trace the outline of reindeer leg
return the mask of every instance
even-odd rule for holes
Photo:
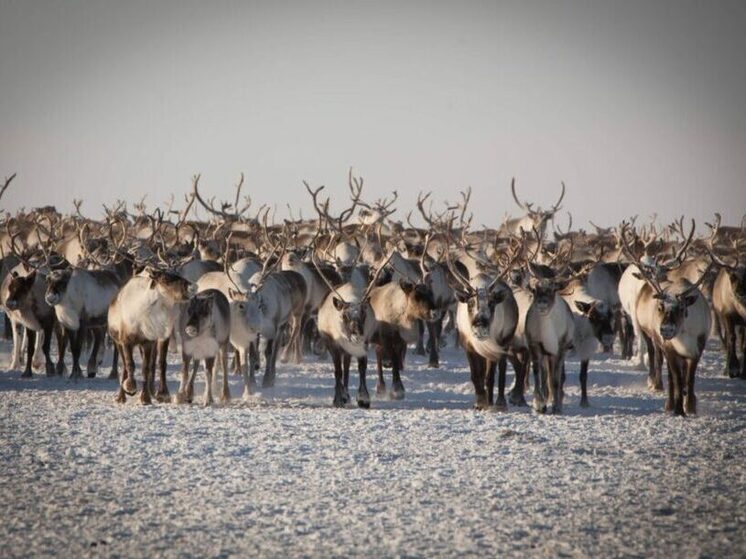
[[[542,365],[542,356],[540,355],[538,350],[531,350],[531,363],[533,368],[534,378],[534,395],[533,408],[539,413],[545,413],[547,409],[545,393],[544,378],[544,373]]]
[[[426,353],[424,345],[424,329],[425,331],[424,321],[418,319],[417,323],[418,331],[418,337],[415,352],[416,355],[424,356]]]
[[[50,352],[54,322],[50,321],[44,325],[44,338],[42,346],[42,350],[45,358],[45,366],[46,376],[49,377],[55,376],[56,372],[51,356]]]
[[[148,405],[152,403],[151,389],[152,381],[152,377],[154,376],[155,352],[155,343],[151,341],[146,341],[141,344],[143,356],[142,362],[143,378],[143,384],[140,396],[141,405]]]
[[[429,357],[428,366],[431,368],[439,368],[439,337],[437,332],[438,330],[438,323],[442,323],[442,317],[439,321],[427,322],[427,326],[429,339]]]
[[[59,324],[56,325],[56,334],[58,351],[58,355],[56,367],[56,371],[57,375],[64,376],[66,369],[64,361],[64,357],[67,349],[68,341],[68,337],[66,329]]]
[[[496,363],[489,360],[485,360],[485,385],[487,397],[488,408],[494,404],[494,389],[496,369]]]
[[[43,330],[36,332],[35,340],[33,346],[34,350],[33,354],[32,365],[34,371],[39,371],[43,368],[43,363],[42,359],[43,357],[42,344],[44,340],[44,334]]]
[[[348,388],[349,386],[349,372],[351,361],[351,356],[345,352],[343,355],[343,391],[344,403],[346,404],[350,402],[350,397]]]
[[[514,371],[514,383],[510,391],[508,399],[511,405],[518,406],[528,406],[524,396],[525,387],[526,365],[525,365],[527,358],[524,351],[520,350],[508,356]]]
[[[400,374],[403,364],[403,359],[406,349],[406,345],[402,340],[397,340],[396,344],[392,344],[392,388],[390,394],[391,400],[403,400],[405,397],[405,389]]]
[[[203,403],[204,407],[212,405],[213,401],[212,392],[213,376],[213,372],[215,361],[215,357],[210,357],[205,359],[205,376],[206,374],[205,391]]]
[[[342,353],[338,346],[335,344],[330,349],[334,370],[334,391],[333,406],[339,408],[344,407],[345,402],[344,397],[343,375],[342,362]]]
[[[23,344],[23,340],[25,333],[21,334],[20,330],[21,325],[13,321],[11,324],[12,328],[11,329],[13,341],[13,348],[9,370],[17,370],[21,365]]]
[[[265,372],[262,384],[263,388],[269,388],[274,386],[276,374],[275,369],[275,365],[278,353],[277,348],[278,344],[276,340],[267,340],[267,344],[265,352],[266,363],[265,366]]]
[[[376,386],[376,392],[379,396],[386,393],[386,386],[383,374],[383,350],[382,346],[378,345],[376,347],[377,371],[378,378]]]
[[[69,378],[77,379],[82,376],[82,372],[79,361],[80,361],[80,355],[84,338],[84,334],[80,329],[76,331],[67,329],[73,362],[72,371]]]
[[[697,411],[697,403],[694,391],[695,379],[695,374],[699,359],[685,359],[683,362],[683,369],[682,371],[686,376],[685,380],[686,384],[686,396],[684,404],[684,410],[687,415],[696,415]]]
[[[32,365],[35,348],[36,332],[26,327],[27,348],[26,346],[27,355],[26,364],[24,372],[21,374],[21,378],[32,378]]]
[[[130,396],[134,396],[137,390],[137,386],[135,378],[135,374],[136,368],[133,355],[134,346],[130,343],[122,344],[121,343],[123,363],[123,373],[121,386],[124,392]]]
[[[486,363],[484,358],[475,352],[469,347],[466,354],[470,369],[471,379],[475,392],[475,402],[473,406],[475,410],[483,410],[489,408],[489,403],[487,393],[485,389],[485,373]]]
[[[87,378],[93,378],[97,375],[98,361],[98,354],[103,335],[102,329],[97,328],[92,328],[94,341],[92,349],[91,349],[87,365]],[[82,324],[81,329],[82,331]]]
[[[581,391],[580,407],[585,408],[589,407],[587,392],[587,386],[588,368],[589,360],[581,360],[580,367],[580,371],[579,376]]]
[[[496,407],[500,410],[507,410],[507,403],[505,397],[507,362],[507,357],[503,353],[500,357],[497,363],[498,371],[498,396],[496,402]]]
[[[564,356],[561,352],[558,356],[548,356],[549,368],[551,379],[553,393],[552,412],[554,414],[562,414],[564,372]]]
[[[737,339],[736,326],[732,318],[726,317],[723,323],[723,327],[726,351],[725,375],[734,378],[738,375],[739,365],[736,351]]]
[[[110,371],[108,378],[111,379],[117,379],[119,375],[118,372],[119,349],[119,347],[117,344],[113,344],[113,350],[112,367]]]
[[[366,381],[367,363],[367,357],[359,357],[357,360],[358,364],[359,382],[359,387],[357,397],[357,403],[360,408],[370,408],[370,395],[369,395]]]
[[[223,373],[223,379],[221,396],[220,400],[222,404],[228,404],[231,399],[228,376],[228,351],[226,345],[222,345],[219,349],[218,354],[218,361]]]
[[[191,359],[191,357],[182,351],[182,363],[179,388],[175,398],[175,403],[180,404],[189,402],[188,388],[189,384],[189,366]]]

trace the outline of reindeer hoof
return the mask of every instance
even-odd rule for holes
[[[540,414],[544,414],[547,412],[547,408],[546,404],[537,402],[534,402],[533,406],[535,411]]]
[[[528,405],[523,394],[517,393],[513,393],[511,392],[509,396],[509,403],[514,406],[519,407],[525,407]]]
[[[439,362],[437,361],[429,361],[428,366],[429,368],[438,369],[439,367]]]
[[[386,392],[386,387],[385,383],[379,382],[376,386],[376,394],[380,396],[385,394]]]
[[[503,412],[508,410],[507,401],[503,398],[498,398],[494,406],[495,411]]]
[[[87,378],[95,378],[96,376],[96,371],[87,371]]]
[[[342,408],[344,407],[344,403],[343,398],[340,397],[336,395],[333,401],[333,406],[336,408]]]
[[[120,390],[115,397],[114,401],[117,403],[124,404],[126,401],[126,397],[124,392]]]
[[[590,407],[590,405],[588,399],[586,398],[581,397],[580,404],[578,405],[582,408],[586,408]]]
[[[187,402],[187,397],[185,393],[181,391],[179,391],[174,395],[173,402],[176,404],[186,404]]]
[[[107,378],[111,380],[114,379],[118,379],[119,377],[118,371],[112,369],[109,374]]]
[[[46,366],[46,375],[47,377],[51,377],[56,376],[56,370],[55,366],[51,363],[47,363]]]
[[[170,393],[166,392],[158,392],[155,396],[156,401],[157,401],[161,403],[169,403],[171,402],[171,398]]]
[[[23,378],[32,378],[32,372],[29,370],[25,370],[21,375],[20,377]]]
[[[136,381],[130,377],[129,377],[122,382],[122,387],[125,393],[130,396],[135,396],[137,389]]]
[[[403,387],[404,386],[400,387],[396,387],[391,390],[390,395],[390,399],[393,400],[403,400],[405,397],[405,391]]]
[[[222,396],[221,394],[220,403],[223,405],[227,405],[230,403],[231,399],[230,395],[228,394],[223,394]]]
[[[140,401],[142,405],[148,405],[152,404],[152,400],[149,392],[142,391],[140,397]]]
[[[358,407],[362,408],[363,409],[369,409],[370,407],[370,400],[368,399],[362,399],[358,398],[357,403]]]
[[[552,414],[555,415],[561,415],[562,413],[562,407],[561,405],[553,404],[551,410]]]

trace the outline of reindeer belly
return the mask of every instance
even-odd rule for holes
[[[43,329],[37,319],[32,312],[10,311],[8,313],[9,318],[10,318],[27,328],[34,331],[39,331]]]
[[[418,342],[419,332],[416,320],[411,326],[399,326],[399,333],[403,340],[408,344],[412,344]]]
[[[70,330],[77,331],[80,326],[80,314],[73,309],[66,306],[56,305],[55,308],[55,313],[61,325]]]
[[[182,342],[183,346],[183,352],[195,359],[205,359],[214,357],[218,353],[219,347],[216,339],[208,335],[202,335],[192,338],[184,337]]]

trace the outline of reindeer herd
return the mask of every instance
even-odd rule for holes
[[[371,403],[366,376],[371,349],[376,359],[376,394],[394,399],[406,398],[401,374],[411,347],[435,368],[450,331],[467,356],[477,409],[527,406],[525,391],[533,384],[532,405],[537,412],[562,413],[566,356],[573,353],[580,361],[581,406],[589,405],[587,385],[589,363],[599,352],[612,353],[617,339],[621,357],[648,369],[649,389],[663,391],[663,361],[669,370],[665,410],[677,415],[696,414],[695,377],[698,363],[711,334],[720,338],[725,355],[725,375],[746,379],[746,218],[739,227],[722,226],[718,215],[699,236],[682,218],[666,227],[630,219],[615,227],[573,231],[571,216],[566,231],[554,225],[565,194],[564,182],[557,202],[547,211],[520,200],[513,181],[510,192],[525,214],[492,228],[472,229],[469,190],[460,193],[459,202],[435,208],[430,194],[421,194],[405,222],[393,220],[397,194],[372,202],[363,200],[363,180],[349,172],[349,204],[337,214],[322,190],[304,183],[316,214],[313,219],[291,218],[276,222],[268,206],[252,213],[250,197],[241,197],[243,174],[232,203],[203,198],[196,175],[181,210],[170,205],[149,211],[143,199],[129,211],[124,201],[106,208],[103,220],[85,218],[76,199],[74,213],[63,216],[51,206],[4,215],[0,235],[0,304],[5,316],[6,335],[14,340],[9,370],[23,369],[22,378],[41,368],[50,376],[66,374],[65,354],[69,346],[72,379],[82,377],[81,355],[88,347],[87,376],[96,377],[106,345],[114,345],[111,377],[119,380],[118,403],[137,393],[135,347],[140,348],[140,402],[193,402],[195,377],[202,361],[206,378],[203,403],[209,405],[219,387],[221,402],[230,400],[229,372],[242,375],[245,397],[257,390],[257,374],[263,366],[262,388],[274,386],[279,361],[299,363],[311,356],[330,357],[334,372],[334,407],[350,403],[349,372],[354,357],[358,373],[357,405],[366,409]],[[179,391],[172,399],[167,384],[168,349],[181,351],[182,365]],[[514,370],[514,381],[506,396],[507,364]],[[411,219],[414,211],[426,226],[417,228]],[[0,189],[0,199],[15,178],[13,174]],[[53,338],[57,347],[56,363],[50,351]],[[196,219],[198,209],[207,213],[207,220]],[[383,373],[392,370],[389,387]]]

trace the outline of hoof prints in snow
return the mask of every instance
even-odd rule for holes
[[[672,418],[663,413],[663,394],[648,393],[644,374],[613,358],[590,369],[590,409],[579,409],[578,362],[569,361],[566,403],[563,416],[538,416],[526,408],[511,407],[504,413],[472,412],[473,394],[461,352],[448,349],[441,370],[428,369],[423,359],[409,354],[405,401],[373,398],[371,409],[332,409],[333,379],[330,364],[323,362],[278,367],[278,386],[243,402],[240,378],[231,377],[232,402],[226,406],[114,404],[114,380],[18,379],[18,372],[0,372],[0,490],[4,498],[0,534],[3,557],[40,556],[376,556],[672,556],[742,557],[746,549],[746,448],[742,442],[746,419],[746,382],[721,377],[723,361],[716,350],[707,351],[698,376],[699,418]],[[175,394],[177,364],[170,366],[171,390]]]

